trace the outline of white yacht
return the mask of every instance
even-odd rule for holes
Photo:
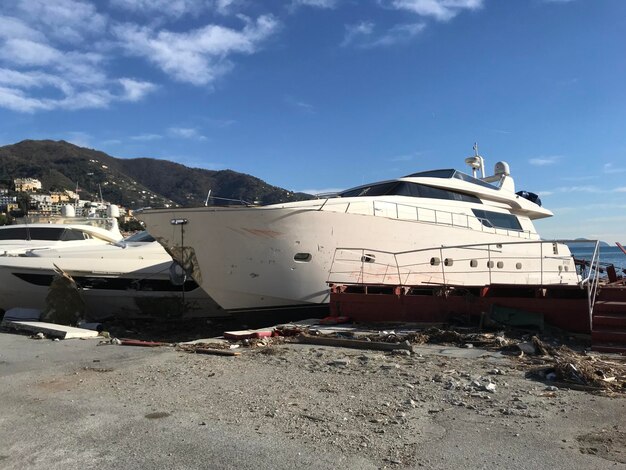
[[[146,224],[149,231],[222,308],[234,311],[321,304],[329,301],[328,281],[372,283],[483,286],[496,283],[537,285],[556,284],[577,284],[579,280],[568,248],[564,244],[542,241],[533,224],[533,220],[552,216],[536,195],[522,191],[517,194],[507,163],[497,162],[493,176],[484,176],[484,160],[478,154],[465,160],[473,169],[474,177],[452,169],[428,171],[357,187],[327,198],[257,207],[212,207],[148,210],[138,215]]]
[[[72,206],[65,206],[62,216],[55,216],[31,218],[24,218],[19,224],[0,226],[0,255],[17,255],[29,249],[48,247],[75,246],[95,246],[118,242],[124,238],[119,229],[116,217],[120,214],[117,208],[110,209],[108,217],[86,217],[78,218],[74,216],[74,210]]]
[[[0,256],[0,309],[5,311],[17,307],[44,310],[50,285],[56,272],[62,270],[73,278],[85,303],[85,312],[89,320],[97,321],[109,318],[180,318],[224,316],[224,312],[192,279],[188,278],[180,267],[147,232],[141,232],[116,244],[69,246],[34,249],[28,250],[18,256]]]

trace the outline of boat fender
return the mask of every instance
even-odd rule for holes
[[[173,261],[169,269],[169,275],[170,281],[173,285],[180,286],[184,284],[187,279],[187,275],[185,271],[177,262]]]

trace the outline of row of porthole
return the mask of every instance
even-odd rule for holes
[[[490,259],[487,263],[487,268],[494,268],[494,266],[500,269],[504,268],[504,261],[499,261],[496,263]],[[437,266],[442,262],[438,257],[433,257],[430,261],[431,266]],[[451,266],[454,264],[454,260],[451,258],[445,258],[443,262],[444,266]],[[474,259],[470,259],[470,267],[475,268],[478,266],[478,260]],[[518,270],[522,269],[522,262],[517,262],[515,266]]]
[[[487,263],[487,268],[494,268],[494,266],[500,269],[504,268],[504,261],[498,261],[495,263],[490,259]],[[442,261],[437,257],[432,257],[429,263],[433,266],[438,266]],[[454,264],[454,260],[451,258],[445,258],[443,262],[444,266],[451,266]],[[478,266],[478,260],[474,259],[470,259],[470,267],[475,268]],[[567,265],[563,266],[559,265],[558,268],[559,272],[564,271],[569,271],[569,267]],[[521,270],[523,266],[521,262],[517,262],[515,265],[515,269]]]

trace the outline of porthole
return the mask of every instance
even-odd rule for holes
[[[476,259],[472,259],[471,261],[470,259],[470,267],[474,268],[478,266],[478,261]]]
[[[299,262],[310,262],[312,258],[312,255],[309,253],[296,253],[294,256],[294,261]]]
[[[432,257],[430,260],[430,265],[433,266],[438,266],[440,263],[440,259],[437,257]]]
[[[453,264],[453,259],[449,258],[446,258],[444,261],[444,265],[447,266],[452,266]]]
[[[523,263],[520,262],[516,263],[516,269],[520,270],[521,268],[522,270],[522,264]]]
[[[487,267],[489,268],[493,268],[494,266],[494,262],[492,261],[488,261],[487,263]]]
[[[504,263],[502,261],[498,261],[497,264],[497,268],[502,269],[504,267]]]
[[[564,265],[564,269],[567,273],[569,271],[569,267],[566,265],[565,267]]]
[[[563,266],[559,265],[558,267],[558,271],[561,272],[563,271]]]
[[[375,261],[375,255],[371,254],[364,254],[361,258],[361,262],[364,263],[374,263]]]

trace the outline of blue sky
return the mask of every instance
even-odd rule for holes
[[[476,140],[490,170],[497,160],[508,161],[519,188],[537,192],[557,216],[536,224],[544,237],[591,237],[613,241],[626,239],[626,2],[619,0],[301,0],[272,1],[227,0],[3,0],[0,9],[0,144],[9,144],[25,139],[63,139],[120,157],[152,157],[174,160],[189,166],[245,172],[287,189],[312,192],[339,189],[432,168],[463,168]]]

